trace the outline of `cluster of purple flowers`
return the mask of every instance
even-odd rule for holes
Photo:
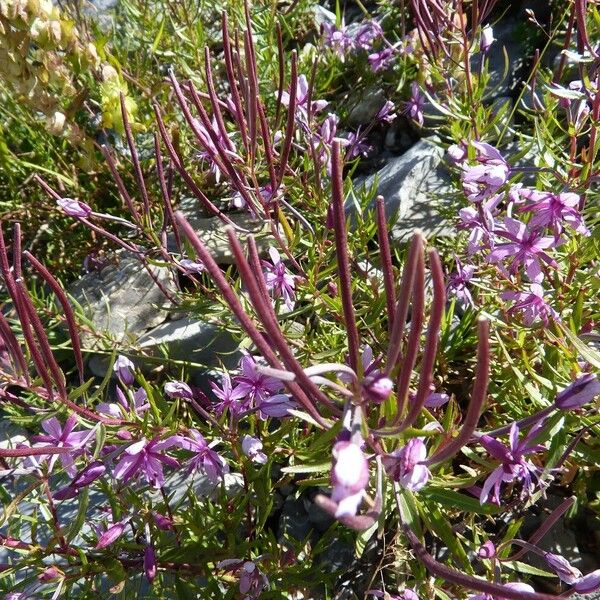
[[[328,47],[343,61],[349,53],[365,52],[372,70],[376,72],[386,69],[393,63],[397,53],[396,47],[386,41],[380,24],[374,20],[369,20],[359,25],[346,26],[343,22],[340,27],[330,24],[324,24],[324,44]]]
[[[223,373],[220,386],[212,381],[210,385],[218,401],[213,408],[219,416],[226,411],[236,418],[247,411],[256,410],[260,419],[265,420],[270,417],[281,418],[288,416],[289,410],[296,407],[295,401],[287,395],[282,393],[283,385],[279,379],[261,373],[255,359],[249,355],[244,355],[240,361],[239,366],[239,373],[233,377],[233,381],[228,373]]]
[[[511,168],[499,151],[488,143],[471,142],[475,153],[475,162],[468,160],[468,148],[465,144],[449,147],[449,157],[461,168],[463,191],[472,204],[459,211],[459,227],[469,231],[467,254],[484,253],[488,263],[497,265],[500,272],[509,282],[516,284],[521,281],[521,273],[530,281],[527,289],[507,290],[501,298],[515,302],[508,313],[522,312],[524,324],[531,326],[537,321],[547,324],[551,320],[559,320],[559,315],[546,302],[542,285],[548,274],[559,266],[550,251],[562,245],[569,229],[580,235],[590,235],[579,210],[580,199],[577,194],[567,191],[556,193],[527,188],[520,184],[510,185]],[[472,265],[464,266],[457,261],[457,271],[450,276],[449,289],[471,305],[472,298],[467,286],[475,273]],[[516,215],[522,215],[526,218],[522,221]]]

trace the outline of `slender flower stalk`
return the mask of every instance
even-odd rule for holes
[[[410,330],[405,351],[397,379],[396,391],[397,401],[397,413],[394,424],[400,424],[410,392],[410,383],[420,346],[420,342],[424,319],[425,309],[425,267],[423,250],[421,246],[416,262],[412,299]],[[398,434],[401,430],[396,429]]]
[[[289,92],[287,95],[287,107],[288,113],[283,143],[280,158],[278,181],[277,189],[281,186],[285,173],[292,143],[295,125],[298,82],[297,59],[297,55],[295,51],[291,54],[291,68]]]
[[[265,281],[258,271],[254,273],[244,255],[242,248],[233,231],[228,228],[227,233],[230,245],[243,281],[247,288],[253,305],[258,314],[260,320],[275,347],[279,352],[286,367],[298,377],[298,381],[311,396],[330,408],[334,408],[331,402],[307,376],[293,354],[282,333],[270,302],[265,302],[264,299],[267,294]],[[312,416],[322,423],[322,419],[313,403],[302,393],[302,397],[297,399]],[[297,395],[290,389],[295,397]],[[252,235],[248,238],[252,241]],[[249,246],[253,243],[249,241]]]
[[[83,385],[84,379],[84,373],[83,360],[81,352],[81,347],[75,317],[69,301],[62,287],[41,262],[36,259],[29,251],[24,251],[24,255],[52,289],[59,301],[64,312],[71,341],[76,364],[79,373],[80,381]]]
[[[478,323],[478,343],[475,381],[470,401],[465,419],[459,435],[446,445],[441,448],[428,459],[425,464],[432,465],[447,459],[457,453],[471,438],[474,433],[486,399],[489,381],[490,361],[489,334],[489,321],[481,318]]]
[[[419,382],[416,395],[407,415],[399,426],[401,430],[412,425],[420,413],[429,394],[433,380],[433,373],[439,340],[439,332],[443,316],[445,303],[445,286],[440,259],[436,251],[432,249],[429,253],[430,268],[433,282],[433,298],[426,339],[421,364]]]
[[[349,363],[351,368],[358,373],[360,340],[354,312],[352,296],[352,288],[348,250],[348,244],[345,219],[342,170],[341,145],[337,138],[332,145],[332,191],[336,245],[336,254],[340,283],[341,297],[348,338]]]
[[[404,267],[402,278],[400,285],[400,293],[395,311],[386,360],[385,372],[390,373],[396,366],[400,354],[403,335],[416,273],[425,267],[421,264],[424,251],[424,238],[420,230],[416,230],[413,235]]]
[[[272,349],[243,308],[237,297],[218,266],[208,251],[199,239],[193,229],[180,212],[175,212],[175,219],[188,239],[217,286],[228,305],[256,346],[261,354],[273,368],[279,369],[283,366]],[[287,387],[292,394],[308,411],[323,427],[328,427],[301,387],[293,382],[286,382]]]
[[[376,200],[376,217],[378,238],[383,275],[386,298],[386,303],[388,323],[388,331],[391,335],[394,321],[395,293],[393,268],[385,211],[385,202],[383,196],[378,196]]]
[[[129,120],[125,97],[122,92],[120,95],[120,102],[121,112],[125,134],[130,153],[137,185],[142,197],[145,218],[148,227],[152,229],[150,209],[150,201],[144,178],[131,127]]]

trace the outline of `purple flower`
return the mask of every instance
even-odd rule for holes
[[[502,299],[515,301],[515,303],[508,311],[509,315],[521,310],[523,317],[523,323],[527,326],[532,326],[538,318],[544,325],[548,325],[550,318],[560,322],[560,317],[557,312],[548,305],[544,299],[544,295],[543,288],[537,283],[530,284],[530,292],[512,292],[508,291],[501,294]]]
[[[375,403],[380,404],[390,397],[394,387],[393,381],[389,378],[378,372],[374,374],[364,377],[361,383],[363,397]]]
[[[218,150],[207,128],[199,120],[194,120],[195,132],[199,139],[204,149],[198,153],[199,158],[208,162],[210,170],[213,174],[217,183],[219,182],[222,174],[219,164],[215,159],[219,154]],[[217,124],[215,116],[211,123],[211,129],[217,140],[219,148],[224,149],[228,156],[235,161],[240,162],[241,158],[237,153],[235,146],[230,135],[223,136]]]
[[[90,206],[78,200],[69,198],[61,198],[56,201],[58,206],[62,209],[64,213],[70,216],[78,218],[87,218],[92,214],[92,210]]]
[[[302,123],[307,124],[308,110],[308,95],[309,89],[308,82],[305,75],[300,75],[297,80],[296,93],[296,118]],[[311,103],[311,110],[312,114],[320,111],[328,105],[328,101],[318,100],[313,100]],[[289,92],[285,91],[282,94],[281,101],[284,106],[289,107],[290,97]]]
[[[198,261],[194,261],[190,259],[184,258],[179,261],[179,265],[188,273],[197,274],[201,273],[206,269],[203,263]]]
[[[262,260],[262,264],[265,270],[264,274],[266,286],[271,292],[275,298],[282,298],[286,306],[289,310],[293,310],[294,304],[295,294],[294,290],[295,286],[295,277],[289,273],[278,252],[274,247],[269,247],[269,254],[272,262]]]
[[[253,208],[247,204],[246,200],[242,194],[237,190],[231,198],[231,206],[234,208],[239,210],[244,209],[248,209],[252,214],[256,214]],[[276,195],[270,184],[268,184],[259,188],[258,192],[263,203],[269,206]]]
[[[242,450],[244,454],[257,464],[265,464],[268,460],[267,456],[262,452],[263,444],[259,439],[246,434],[242,440]]]
[[[489,25],[487,25],[482,28],[480,43],[480,50],[483,54],[487,53],[492,44],[496,40],[493,35],[493,28]]]
[[[561,580],[570,585],[575,583],[581,579],[582,575],[581,571],[573,566],[562,556],[546,552],[544,552],[544,558],[549,566],[557,575]]]
[[[355,516],[365,494],[365,489],[369,481],[369,467],[367,459],[358,445],[350,441],[338,441],[333,448],[334,465],[331,473],[333,490],[331,498],[337,505],[335,514],[337,518],[344,516]]]
[[[590,402],[600,395],[600,382],[597,376],[593,374],[586,374],[581,376],[558,394],[555,400],[555,406],[562,410],[569,410],[578,409]]]
[[[484,559],[488,559],[496,557],[497,552],[495,546],[491,540],[486,541],[479,549],[477,555],[478,553],[479,558]]]
[[[484,205],[480,205],[477,209],[473,207],[467,207],[459,210],[459,216],[462,221],[458,224],[458,228],[470,231],[467,251],[470,256],[482,250],[493,248],[493,235],[492,230],[494,226],[494,221],[489,203]]]
[[[573,589],[577,592],[581,594],[587,594],[596,591],[600,588],[600,568],[582,577],[574,584]]]
[[[113,366],[113,370],[117,375],[122,384],[127,387],[131,386],[134,382],[134,372],[135,367],[131,360],[130,360],[124,356],[119,355],[116,360]]]
[[[259,597],[262,591],[269,586],[269,580],[260,570],[254,562],[250,561],[245,561],[238,559],[227,559],[217,563],[217,568],[237,572],[239,576],[239,589],[240,593],[244,594],[244,600],[253,600]]]
[[[383,457],[383,463],[387,473],[393,480],[398,482],[405,488],[414,492],[418,491],[424,487],[432,475],[423,463],[426,459],[426,448],[422,438],[411,438],[404,447],[398,449]]]
[[[203,436],[196,429],[190,429],[190,437],[179,437],[178,444],[184,449],[196,453],[190,462],[189,471],[192,472],[197,470],[205,473],[209,480],[213,483],[217,483],[223,479],[224,474],[229,472],[229,468],[225,460],[216,452],[211,448],[218,443],[218,441],[208,444]]]
[[[362,49],[367,51],[371,50],[374,41],[383,37],[383,31],[378,21],[370,20],[364,23],[356,30],[353,41],[353,45],[355,49]]]
[[[180,445],[180,436],[171,436],[161,441],[158,437],[149,441],[144,438],[127,447],[122,454],[120,459],[113,472],[115,479],[121,480],[125,483],[141,473],[148,483],[157,488],[164,486],[164,480],[163,464],[175,468],[180,466],[178,461],[171,457],[161,452],[176,445]]]
[[[115,523],[106,529],[106,531],[99,536],[95,549],[102,549],[112,544],[120,538],[124,531],[126,525],[126,521],[120,521]]]
[[[277,394],[270,396],[266,396],[257,400],[256,405],[260,419],[265,420],[270,417],[281,418],[289,416],[289,410],[297,408],[297,404],[288,396],[285,394]]]
[[[517,481],[523,481],[521,497],[524,498],[535,491],[534,478],[537,479],[538,468],[530,461],[525,458],[526,455],[534,453],[545,448],[540,445],[532,445],[531,441],[537,433],[539,425],[532,428],[523,440],[519,441],[519,427],[513,422],[509,435],[509,445],[506,446],[490,436],[484,435],[478,440],[491,456],[499,460],[501,464],[488,476],[481,490],[480,500],[482,504],[487,501],[491,491],[494,490],[492,499],[496,504],[500,504],[500,488],[503,483],[511,483]]]
[[[374,120],[390,123],[395,119],[397,115],[394,111],[395,107],[392,101],[387,100],[378,112]]]
[[[487,143],[477,142],[471,142],[477,151],[477,160],[478,164],[474,166],[467,165],[463,165],[463,173],[462,178],[463,188],[469,199],[474,202],[478,202],[492,195],[507,181],[510,170],[511,169],[497,149]]]
[[[81,488],[86,487],[102,476],[106,471],[106,467],[99,461],[95,461],[87,466],[77,474],[71,483],[67,486],[54,493],[54,499],[61,500],[72,498],[76,496]]]
[[[357,132],[352,132],[348,133],[345,139],[347,143],[348,148],[346,156],[347,160],[351,160],[361,155],[367,156],[372,147],[365,139],[359,129]]]
[[[73,414],[68,417],[63,428],[55,417],[43,421],[41,425],[46,434],[37,435],[33,437],[33,442],[40,442],[55,446],[71,448],[71,452],[62,454],[55,454],[50,458],[49,469],[51,470],[58,459],[69,476],[74,477],[76,473],[76,468],[73,460],[84,453],[84,447],[87,443],[93,434],[95,430],[74,431],[77,421],[77,416]],[[37,459],[41,462],[49,457],[41,456]]]
[[[525,268],[525,272],[532,282],[540,283],[544,278],[540,260],[555,268],[557,263],[543,251],[557,246],[557,241],[552,237],[543,237],[538,230],[529,230],[526,224],[507,216],[504,222],[505,231],[496,230],[497,234],[509,240],[507,243],[497,244],[488,257],[489,262],[497,263],[509,257],[513,258],[509,269],[509,273],[515,273],[522,264]]]
[[[211,381],[210,385],[214,394],[220,401],[214,407],[216,414],[220,416],[225,410],[229,410],[231,414],[236,415],[247,406],[248,402],[239,402],[243,399],[247,398],[248,394],[246,387],[241,387],[232,388],[231,380],[228,373],[223,373],[221,380],[221,388]]]
[[[179,381],[172,381],[165,383],[164,388],[165,393],[171,398],[182,398],[189,399],[193,398],[193,393],[189,385],[183,382]]]
[[[580,234],[589,236],[590,232],[584,224],[582,217],[578,209],[580,198],[577,194],[570,192],[556,194],[549,192],[542,192],[537,190],[519,189],[517,194],[530,202],[518,210],[531,212],[532,216],[527,225],[533,230],[547,227],[551,229],[557,239],[564,230],[564,223]]]
[[[472,297],[467,285],[471,280],[475,271],[475,267],[472,265],[463,266],[459,258],[455,256],[456,267],[456,271],[450,274],[447,289],[448,294],[453,294],[460,300],[466,304],[472,306],[474,305]]]
[[[116,392],[118,403],[100,403],[96,406],[98,411],[111,416],[118,418],[122,417],[124,411],[138,416],[150,408],[150,405],[147,401],[147,394],[144,388],[139,388],[132,394],[128,393],[127,395],[117,386]]]
[[[330,23],[325,23],[323,26],[324,40],[325,45],[328,47],[343,60],[350,49],[352,49],[354,40],[352,35],[348,32],[348,28],[343,24],[339,28],[335,25]]]
[[[404,104],[403,114],[405,113],[422,127],[424,123],[424,117],[423,110],[425,103],[425,97],[421,92],[418,83],[414,81],[411,84],[411,96]]]
[[[386,69],[393,63],[396,55],[396,48],[389,46],[381,50],[368,55],[368,60],[370,64],[372,71],[376,73]]]
[[[447,149],[447,154],[449,161],[456,165],[460,165],[467,159],[468,155],[467,148],[464,142],[459,143],[461,144],[456,144],[450,145]]]
[[[326,167],[327,174],[331,177],[331,162],[332,154],[331,147],[334,140],[338,139],[342,146],[347,146],[351,143],[350,140],[342,138],[336,138],[337,126],[339,119],[337,115],[330,113],[324,120],[319,129],[319,132],[313,136],[312,140],[316,148],[318,159],[321,165]]]
[[[450,397],[447,393],[437,393],[432,391],[427,397],[424,403],[424,407],[429,408],[437,408],[444,405],[449,401]]]
[[[282,387],[280,380],[260,373],[256,368],[257,363],[251,356],[247,355],[240,360],[240,367],[241,373],[234,378],[237,385],[235,391],[239,393],[248,400],[250,404],[254,403],[257,404],[267,397],[277,393]]]

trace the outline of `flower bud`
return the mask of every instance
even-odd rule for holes
[[[189,399],[193,398],[193,393],[189,385],[183,382],[179,381],[173,381],[165,383],[164,388],[165,393],[171,398],[182,398]]]
[[[125,522],[117,522],[111,526],[100,536],[96,545],[96,549],[102,549],[114,543],[122,534],[125,528]]]
[[[263,446],[262,442],[258,439],[249,435],[245,435],[242,441],[242,449],[243,453],[247,456],[254,462],[261,464],[265,464],[268,460],[266,455],[262,451]]]
[[[492,27],[490,25],[486,25],[483,29],[481,34],[480,45],[480,51],[483,53],[487,53],[492,44],[495,40]]]
[[[46,583],[50,582],[62,577],[64,575],[60,569],[53,565],[54,566],[47,567],[38,577],[39,581]]]
[[[134,383],[134,376],[133,372],[135,367],[131,360],[125,357],[120,355],[116,360],[113,367],[113,370],[117,375],[120,380],[123,384],[128,387]]]
[[[60,501],[74,498],[79,493],[79,489],[71,484],[60,489],[56,491],[53,495],[53,499]]]
[[[581,594],[587,594],[596,591],[600,588],[600,568],[582,577],[574,584],[573,589],[577,592]]]
[[[488,559],[496,557],[496,550],[495,546],[490,539],[479,548],[478,553],[479,558],[484,559]]]
[[[338,504],[335,517],[354,516],[363,498],[370,474],[368,462],[361,449],[357,444],[349,441],[340,441],[335,444],[333,451],[335,462],[332,472],[332,479],[333,489],[331,499]]]
[[[595,399],[600,393],[600,382],[595,374],[587,374],[580,377],[557,395],[555,402],[555,406],[562,410],[567,410],[578,409]]]
[[[92,212],[92,210],[90,206],[78,200],[70,198],[60,198],[56,201],[58,206],[62,209],[64,213],[70,216],[78,218],[88,218]]]
[[[145,547],[144,554],[144,572],[151,585],[156,576],[157,570],[155,553],[153,547],[149,545]]]
[[[554,570],[558,577],[567,584],[571,585],[578,581],[583,576],[580,570],[572,566],[564,557],[547,552],[543,555],[550,568]]]
[[[155,511],[152,515],[156,524],[159,529],[166,531],[173,529],[173,524],[172,519]]]
[[[99,461],[95,461],[87,466],[76,475],[71,485],[78,488],[89,486],[94,481],[102,476],[106,471],[105,465]]]
[[[392,380],[380,373],[376,373],[375,375],[365,377],[362,383],[363,392],[366,398],[378,404],[384,402],[391,394],[393,390],[394,384]]]

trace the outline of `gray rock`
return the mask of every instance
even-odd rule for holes
[[[307,498],[304,498],[304,506],[310,522],[314,527],[314,528],[320,532],[326,532],[336,520],[329,514]]]
[[[598,591],[588,594],[583,594],[575,593],[569,597],[572,600],[600,600],[600,591]]]
[[[379,88],[374,89],[370,88],[365,91],[360,99],[351,109],[348,115],[348,124],[353,127],[366,124],[372,121],[386,102],[386,98],[383,89]]]
[[[68,292],[75,299],[91,322],[91,329],[96,332],[106,334],[118,342],[137,339],[142,333],[166,320],[170,303],[150,275],[136,257],[122,253],[116,253],[114,263],[109,264],[101,270],[88,273],[68,288]],[[152,266],[152,271],[157,281],[171,292],[176,290],[169,268]],[[82,334],[82,344],[87,350],[99,347],[99,339],[84,330]]]
[[[188,492],[191,490],[196,497],[206,498],[214,500],[219,497],[222,489],[225,491],[226,496],[230,498],[235,496],[243,490],[243,476],[239,473],[227,473],[224,475],[223,482],[214,483],[201,473],[197,472],[191,475],[186,470],[173,471],[165,476],[165,489],[169,497],[171,508],[178,508],[186,500]],[[147,493],[158,502],[162,502],[162,496],[159,491],[153,490]]]
[[[289,498],[284,502],[279,521],[278,536],[281,541],[287,538],[291,538],[296,541],[301,542],[307,539],[313,529],[312,525],[305,510],[303,502],[298,499]]]
[[[592,555],[581,550],[578,544],[576,532],[566,526],[564,519],[560,519],[546,535],[536,544],[541,550],[563,556],[573,566],[579,569],[585,574],[600,568],[599,560]],[[542,525],[549,512],[557,507],[565,498],[549,494],[541,506],[545,510],[538,515],[530,514],[524,519],[523,532],[526,539]],[[526,563],[538,568],[549,570],[546,562],[542,557],[530,552],[524,559]]]
[[[218,216],[205,218],[198,216],[198,202],[194,199],[186,199],[185,203],[179,207],[200,239],[206,246],[216,263],[225,265],[234,263],[233,255],[230,249],[228,238],[226,232],[228,225]],[[275,244],[270,226],[262,220],[255,220],[248,212],[242,213],[228,213],[227,215],[238,228],[236,233],[240,242],[245,245],[249,234],[253,235],[257,243],[258,251],[261,256],[267,256],[269,247]],[[169,238],[169,249],[175,252],[174,238]]]
[[[515,90],[519,82],[519,74],[525,66],[527,59],[525,52],[525,40],[514,34],[524,22],[521,18],[514,17],[502,20],[493,26],[495,40],[484,58],[480,52],[471,58],[471,66],[472,72],[476,73],[480,72],[482,59],[486,60],[488,67],[489,79],[486,91],[487,98],[491,99],[502,96],[510,96]],[[508,59],[506,61],[505,52]]]
[[[238,362],[241,357],[237,343],[229,332],[214,324],[196,320],[190,317],[186,316],[178,320],[164,322],[141,336],[138,341],[139,347],[153,355],[160,355],[161,346],[167,349],[169,358],[176,360],[182,360],[208,367],[224,364],[226,368],[233,368]]]
[[[318,31],[321,27],[323,24],[336,25],[336,16],[333,12],[318,4],[310,8],[313,16],[314,25]]]
[[[444,201],[454,194],[449,173],[442,163],[443,149],[431,141],[423,138],[407,152],[400,156],[391,158],[381,170],[365,179],[356,180],[354,187],[355,192],[365,192],[372,188],[377,180],[377,194],[384,196],[386,217],[393,225],[391,229],[391,237],[396,242],[406,241],[418,227],[428,236],[451,235],[455,230],[440,211]],[[347,214],[353,215],[357,211],[352,196],[346,203]]]

